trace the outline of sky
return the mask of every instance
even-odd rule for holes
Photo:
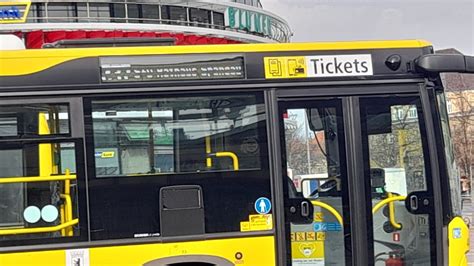
[[[384,39],[423,39],[433,43],[435,50],[454,48],[466,54],[474,55],[474,0],[261,0],[264,9],[275,13],[284,18],[289,24],[294,34],[290,41],[295,42],[320,41],[379,40]]]

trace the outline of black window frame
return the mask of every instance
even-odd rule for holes
[[[79,223],[75,226],[79,228],[79,236],[62,236],[50,238],[46,237],[28,239],[6,240],[2,240],[0,236],[0,248],[9,247],[17,247],[21,249],[37,249],[46,244],[63,244],[89,241],[89,228],[88,209],[86,191],[86,185],[84,157],[84,150],[83,152],[84,143],[82,138],[62,137],[49,137],[44,139],[36,138],[28,139],[0,140],[1,149],[22,149],[26,145],[48,144],[61,143],[74,143],[76,166],[76,180],[77,190],[76,195],[77,205],[72,207],[77,208]],[[33,234],[24,234],[28,236]],[[43,233],[37,233],[40,235]]]
[[[71,108],[70,103],[66,102],[46,102],[42,103],[20,104],[13,103],[11,104],[0,105],[0,109],[6,107],[26,107],[46,105],[57,106],[66,106],[68,115],[67,123],[68,123],[68,133],[59,133],[39,135],[40,134],[28,134],[24,132],[21,128],[22,123],[24,122],[21,116],[16,113],[17,123],[17,136],[0,136],[0,141],[5,140],[29,139],[48,139],[60,137],[71,137],[72,132],[71,119],[70,120]],[[5,115],[0,113],[3,118]],[[12,115],[8,117],[13,117]]]
[[[143,185],[149,188],[154,186],[161,187],[168,185],[196,184],[203,187],[205,206],[210,204],[209,200],[211,193],[223,193],[219,198],[226,198],[226,194],[220,191],[218,187],[224,188],[227,192],[239,189],[251,190],[249,183],[259,188],[258,193],[271,199],[272,195],[270,168],[270,159],[268,143],[268,116],[264,115],[266,120],[258,122],[259,126],[256,130],[260,141],[260,168],[240,171],[216,171],[188,173],[169,173],[140,176],[118,176],[96,177],[94,150],[94,141],[92,125],[92,101],[172,98],[201,97],[209,96],[220,97],[250,94],[237,91],[230,92],[208,93],[203,92],[189,93],[169,93],[125,94],[112,97],[105,95],[99,95],[84,98],[84,120],[86,131],[86,150],[88,181],[89,187],[96,189],[105,188],[114,184],[115,190],[126,185],[133,187]],[[237,206],[238,211],[231,215],[222,215],[223,211],[213,211],[209,215],[210,210],[220,208],[206,208],[206,229],[205,234],[228,233],[240,235],[246,233],[240,231],[240,222],[248,219],[247,208],[253,210],[253,204],[248,203],[247,207]],[[93,233],[97,225],[91,223],[91,241],[120,239],[126,241],[134,238],[130,232],[117,232],[114,237],[114,232],[101,232]],[[92,222],[98,215],[93,204],[98,200],[94,198],[100,193],[89,189],[90,215]],[[250,93],[256,96],[256,104],[267,105],[262,91]],[[232,205],[239,201],[239,204],[245,203],[252,194],[248,195],[242,192],[239,197],[232,200]],[[270,234],[274,232],[275,228],[270,231],[262,231],[261,234]],[[136,223],[134,229],[141,227]],[[147,197],[144,192],[140,197]],[[154,236],[154,238],[162,238],[162,236]],[[150,222],[157,223],[156,219]],[[158,227],[159,234],[162,228]],[[227,181],[232,183],[227,185]],[[228,219],[233,219],[231,223]],[[104,228],[103,224],[99,227]],[[102,218],[105,219],[102,212]]]
[[[433,152],[430,148],[427,131],[427,121],[425,121],[425,114],[431,110],[424,110],[422,94],[381,94],[379,95],[369,95],[360,97],[359,102],[360,121],[362,142],[362,154],[364,169],[364,177],[370,177],[370,155],[369,136],[367,126],[367,118],[364,112],[364,106],[376,98],[382,99],[378,104],[385,98],[389,98],[388,103],[394,102],[397,105],[415,105],[417,110],[417,117],[420,134],[420,139],[423,156],[423,166],[425,171],[424,175],[426,183],[426,191],[423,191],[433,199],[435,195],[433,189],[434,184],[432,172],[432,164],[430,154]],[[366,213],[370,214],[367,218],[367,240],[369,255],[368,260],[370,265],[374,264],[375,253],[374,240],[374,228],[372,210],[372,197],[371,193],[366,193],[365,197],[366,207]],[[436,214],[434,213],[435,207],[431,205],[432,210],[429,214],[425,214],[429,217],[430,225],[429,233],[430,235],[430,261],[432,265],[436,265],[436,260],[440,257],[436,253],[437,240],[436,233]],[[369,178],[365,178],[365,191],[371,191],[371,186]]]

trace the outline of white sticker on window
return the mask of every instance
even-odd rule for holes
[[[76,249],[72,250],[66,250],[66,266],[89,266],[89,250],[87,249]]]

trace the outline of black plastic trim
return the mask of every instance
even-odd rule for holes
[[[351,216],[351,222],[353,265],[370,265],[370,255],[369,250],[374,248],[368,245],[367,236],[373,231],[369,231],[369,225],[372,224],[372,216],[368,215],[370,208],[367,198],[370,193],[366,193],[367,187],[368,179],[364,178],[364,162],[360,152],[363,148],[361,140],[362,138],[362,131],[360,123],[359,101],[359,97],[348,97],[343,99],[344,126],[345,130],[346,148],[346,156],[348,175],[347,179],[349,184],[349,194],[350,200],[349,205]]]
[[[235,238],[260,237],[269,236],[273,236],[273,230],[269,231],[251,232],[216,233],[195,236],[177,237],[160,237],[138,238],[111,240],[102,240],[83,242],[79,242],[56,244],[50,244],[36,245],[22,246],[0,247],[0,254],[7,253],[17,252],[46,251],[61,250],[75,248],[88,248],[105,247],[127,245],[154,244],[162,243],[181,242],[193,241],[212,240]]]
[[[426,130],[427,140],[426,140],[429,152],[429,159],[431,174],[430,182],[432,187],[433,202],[432,207],[435,213],[429,216],[434,217],[434,229],[432,242],[436,244],[435,250],[432,250],[432,256],[436,256],[435,265],[443,265],[443,256],[444,256],[442,243],[447,240],[445,236],[443,237],[442,231],[443,219],[442,197],[440,175],[438,166],[439,164],[437,155],[438,155],[437,149],[436,136],[432,129],[434,129],[433,116],[431,107],[434,102],[431,102],[428,92],[425,86],[421,83],[420,88],[421,105],[423,110],[424,120]]]
[[[280,141],[280,134],[279,117],[277,93],[274,88],[273,90],[266,91],[265,95],[267,119],[267,130],[269,145],[270,170],[272,186],[272,198],[274,206],[274,225],[276,236],[276,257],[277,265],[286,265],[287,257],[287,239],[285,227],[285,218],[284,195],[283,182],[282,184],[283,177],[281,165],[282,165]],[[274,123],[270,123],[271,120]]]

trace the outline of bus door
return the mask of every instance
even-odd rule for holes
[[[427,144],[427,131],[423,116],[420,97],[415,94],[411,96],[387,95],[367,97],[344,97],[328,99],[286,98],[279,100],[280,132],[282,142],[283,166],[282,178],[284,195],[287,261],[287,265],[350,265],[352,261],[361,262],[353,257],[363,256],[368,265],[434,265],[436,253],[434,234],[434,213],[431,174]]]
[[[70,99],[31,99],[2,101],[0,107],[0,247],[9,246],[21,247],[27,245],[71,242],[87,239],[87,221],[85,200],[83,150],[83,144],[79,122],[82,118],[80,101]]]

